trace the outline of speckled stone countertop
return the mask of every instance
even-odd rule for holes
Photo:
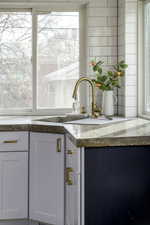
[[[64,134],[65,132],[65,130],[63,124],[61,123],[48,122],[36,121],[38,119],[45,118],[47,117],[37,116],[19,116],[21,117],[14,116],[2,117],[1,115],[0,120],[0,131],[25,131],[42,132],[55,133]]]
[[[122,146],[143,145],[150,145],[150,120],[141,119],[139,118],[135,118],[137,119],[132,119],[115,123],[104,125],[93,125],[95,126],[89,125],[69,125],[65,126],[67,132],[70,139],[74,142],[76,146],[80,147],[84,146],[85,147],[93,147],[114,146]]]
[[[124,121],[102,125],[78,125],[58,123],[47,122],[35,121],[38,117],[0,117],[0,131],[26,131],[41,132],[58,133],[63,134],[67,133],[68,136],[73,142],[77,147],[91,147],[114,146],[122,146],[143,145],[150,145],[150,120],[143,119],[139,118],[131,119]]]

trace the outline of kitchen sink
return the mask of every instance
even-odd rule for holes
[[[119,117],[106,117],[102,116],[98,118],[86,118],[73,121],[69,121],[65,122],[65,124],[69,124],[80,125],[98,125],[112,123],[124,121],[128,120],[127,118]]]
[[[60,123],[65,123],[70,121],[72,122],[76,120],[81,120],[87,117],[88,116],[82,115],[73,115],[69,114],[71,115],[56,116],[45,118],[37,119],[34,121],[45,122]]]
[[[87,116],[83,115],[79,114],[81,115],[71,115],[55,116],[49,117],[38,119],[37,119],[34,121],[44,122],[59,123],[79,125],[98,125],[110,123],[119,122],[127,120],[127,118],[119,117],[107,117],[101,116],[98,118],[91,118]]]

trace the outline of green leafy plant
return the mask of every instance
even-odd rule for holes
[[[98,88],[104,91],[114,90],[115,86],[116,88],[120,88],[120,78],[124,75],[125,71],[126,70],[128,66],[123,60],[114,65],[113,65],[112,69],[113,67],[112,71],[103,71],[102,64],[103,66],[104,62],[100,60],[101,61],[92,60],[91,63],[92,68],[96,76],[96,79],[93,79],[93,80]]]

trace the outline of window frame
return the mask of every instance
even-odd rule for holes
[[[145,4],[150,3],[150,0],[140,0],[142,1],[138,1],[138,115],[139,117],[148,118],[149,120],[150,116],[150,112],[145,111],[145,74],[144,59],[145,55],[144,50],[144,10]]]
[[[85,5],[69,4],[61,4],[63,5],[57,4],[46,4],[43,6],[39,5],[41,4],[36,4],[36,7],[33,3],[31,4],[19,4],[7,5],[7,3],[3,4],[0,3],[0,11],[3,12],[20,12],[22,11],[31,12],[32,16],[32,109],[14,109],[0,110],[0,114],[1,116],[6,115],[4,116],[15,115],[58,115],[72,112],[72,108],[50,108],[38,109],[37,106],[37,17],[40,13],[44,13],[52,11],[59,12],[65,12],[74,11],[79,12],[79,77],[81,76],[80,74],[86,74],[86,50],[85,45],[86,47],[85,36],[86,32],[85,31],[86,28],[85,23],[85,16],[86,14]],[[81,100],[80,105],[84,104],[86,107],[87,101],[83,98],[81,98]],[[80,89],[80,96],[85,91],[84,87],[81,91]]]

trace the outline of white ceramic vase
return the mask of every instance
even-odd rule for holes
[[[114,114],[114,106],[116,99],[114,101],[114,95],[112,90],[108,90],[110,91],[103,91],[103,107],[102,105],[103,114],[107,116],[113,116]]]

